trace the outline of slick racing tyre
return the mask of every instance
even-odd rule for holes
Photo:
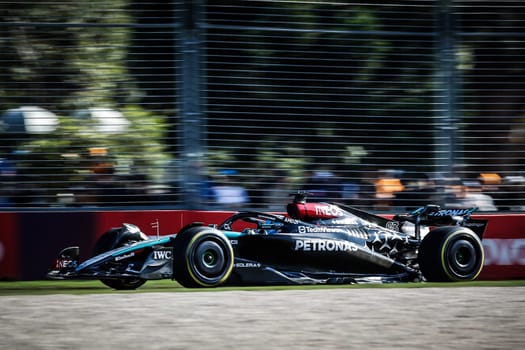
[[[134,225],[125,224],[123,227],[111,229],[103,234],[96,242],[93,254],[95,256],[111,250],[137,242],[146,240],[149,238]],[[136,278],[124,278],[122,279],[99,279],[102,283],[111,288],[118,290],[133,290],[143,285],[147,280]],[[137,229],[128,230],[129,226]]]
[[[232,247],[227,237],[220,231],[209,227],[199,226],[184,230],[177,234],[173,242],[173,277],[178,283],[187,288],[210,287],[214,287],[223,284],[229,277],[233,268],[234,259],[234,255]]]
[[[482,244],[480,238],[468,228],[460,227],[440,227],[429,232],[422,241],[419,250],[418,258],[420,270],[427,281],[443,282],[466,281],[474,280],[478,276],[482,269],[484,261],[484,253]]]

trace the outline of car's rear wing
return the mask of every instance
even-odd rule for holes
[[[474,219],[470,218],[468,221],[463,224],[463,226],[468,228],[475,232],[477,236],[481,239],[483,239],[483,236],[485,232],[488,222],[488,220],[484,219]]]
[[[487,225],[487,220],[476,219],[472,219],[471,215],[478,209],[474,207],[472,208],[442,209],[440,206],[431,204],[423,207],[418,208],[407,214],[394,215],[394,220],[414,223],[416,226],[416,235],[420,226],[447,226],[454,225],[468,227],[478,235],[482,239],[484,233]]]

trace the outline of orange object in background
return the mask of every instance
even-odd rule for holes
[[[105,157],[108,155],[108,151],[107,148],[103,147],[91,147],[87,150],[89,151],[89,156],[92,157]]]
[[[394,198],[394,193],[404,191],[404,186],[399,179],[393,178],[381,178],[375,181],[376,198]]]
[[[482,183],[484,185],[497,185],[501,184],[501,176],[496,173],[481,173],[479,179]]]

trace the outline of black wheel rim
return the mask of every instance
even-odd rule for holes
[[[448,251],[448,263],[452,271],[456,276],[461,277],[467,277],[472,274],[477,272],[478,267],[479,253],[472,242],[463,238],[452,243]]]
[[[199,278],[207,283],[213,283],[221,279],[227,269],[227,264],[228,258],[225,254],[226,249],[225,248],[223,242],[215,240],[208,240],[210,239],[201,241],[194,249],[192,259],[192,264],[194,272]]]

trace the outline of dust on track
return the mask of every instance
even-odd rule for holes
[[[525,287],[464,287],[458,288],[410,288],[289,290],[273,291],[221,291],[190,293],[185,292],[92,294],[84,295],[0,296],[0,349],[215,349],[272,349],[277,348],[306,349],[520,349],[525,343]]]

